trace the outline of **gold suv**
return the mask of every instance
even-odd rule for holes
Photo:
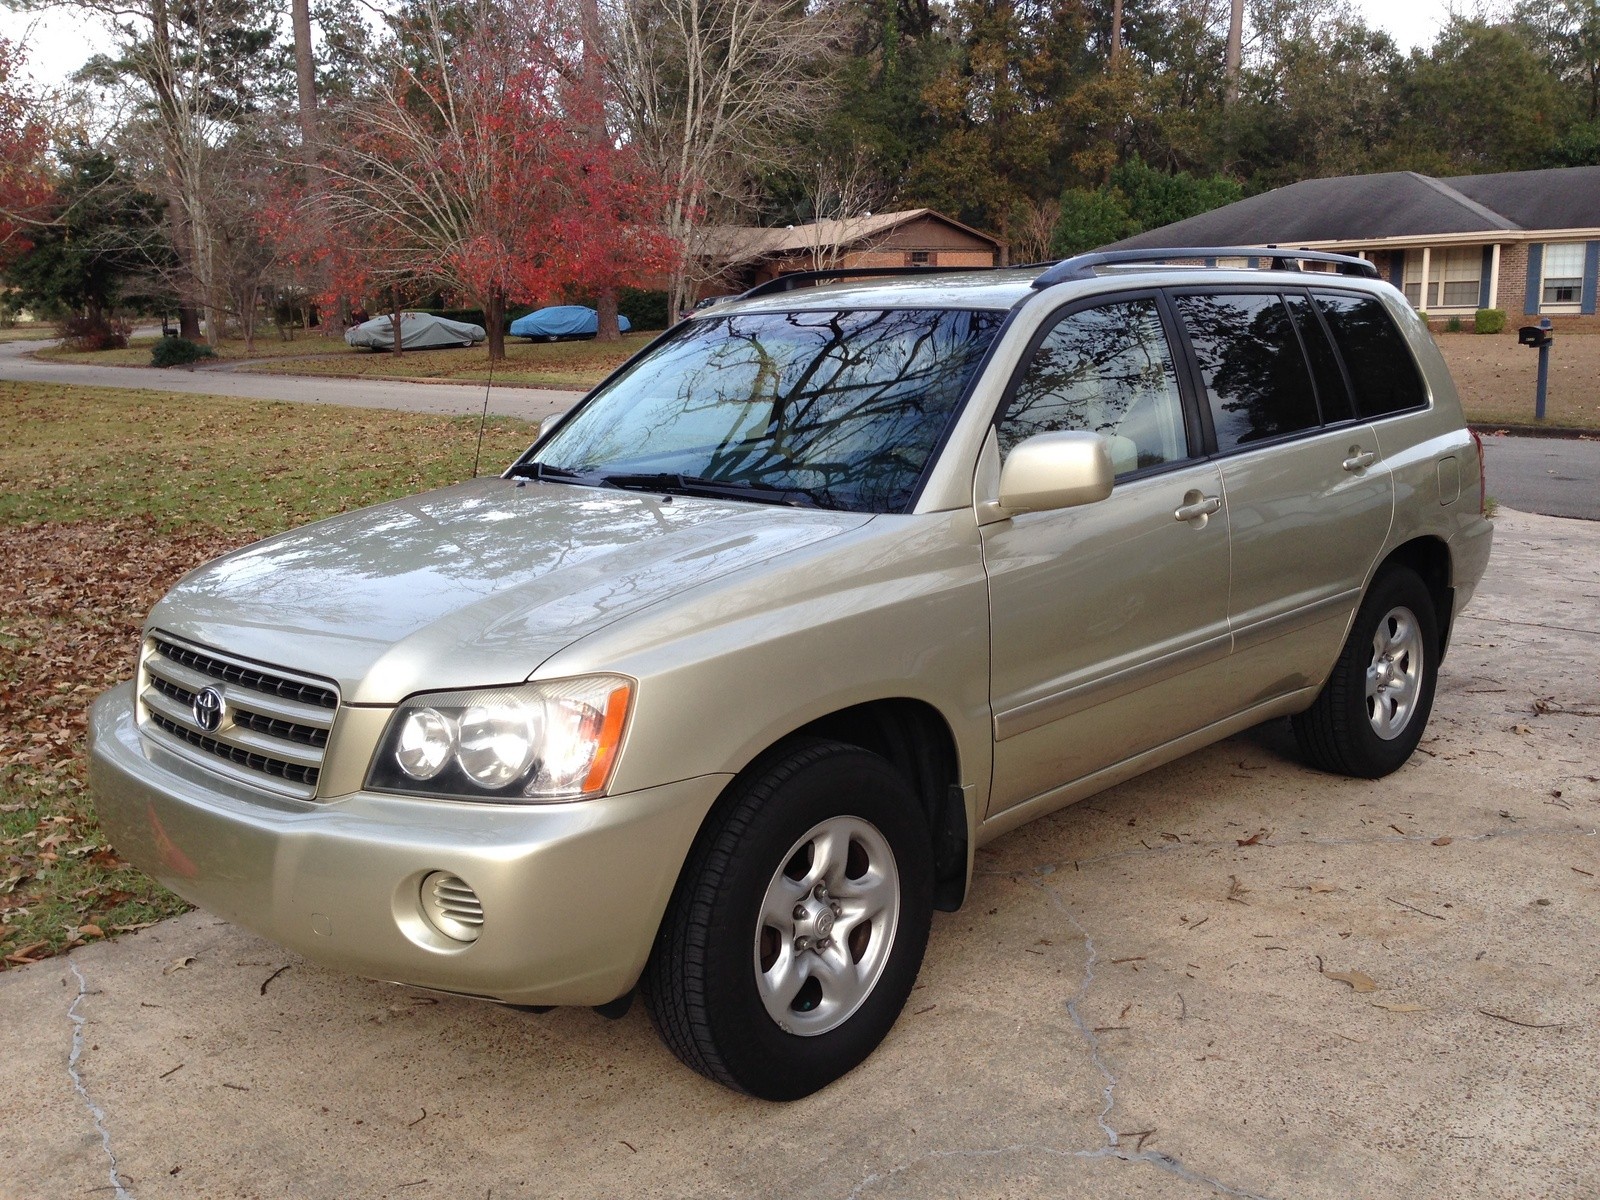
[[[98,699],[92,714],[92,782],[103,823],[120,851],[184,897],[322,963],[364,976],[517,1005],[592,1005],[615,1014],[639,990],[663,1038],[687,1065],[729,1086],[777,1100],[809,1094],[863,1061],[895,1021],[919,971],[933,912],[962,904],[976,847],[1018,825],[1261,721],[1289,717],[1308,761],[1322,770],[1376,778],[1404,764],[1423,733],[1453,619],[1472,594],[1490,553],[1479,456],[1440,354],[1403,297],[1357,258],[1226,249],[1085,255],[1044,269],[786,277],[688,317],[594,390],[503,474],[333,518],[225,556],[187,576],[149,615],[136,678]],[[1198,265],[1257,253],[1249,268]]]

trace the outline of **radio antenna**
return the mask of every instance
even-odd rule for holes
[[[494,365],[494,360],[491,352],[489,360],[489,370],[485,388],[485,394],[478,433],[473,467],[472,478],[477,479],[481,457],[481,453],[492,384]]]

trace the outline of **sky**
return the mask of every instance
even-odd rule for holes
[[[98,18],[70,8],[58,8],[35,14],[19,14],[0,7],[0,35],[17,40],[33,25],[31,60],[36,81],[46,85],[58,84],[93,54],[108,45]],[[1353,0],[1353,6],[1369,25],[1389,31],[1403,51],[1432,43],[1451,8],[1471,7],[1460,0]]]

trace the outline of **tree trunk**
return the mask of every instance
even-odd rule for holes
[[[588,143],[603,152],[608,141],[605,125],[603,62],[600,51],[601,29],[598,0],[580,0],[579,9],[582,47],[579,124]],[[613,343],[620,340],[617,304],[617,289],[613,284],[598,288],[596,298],[597,324],[596,341]]]
[[[504,294],[497,288],[492,288],[489,294],[485,310],[485,319],[489,359],[491,363],[505,361],[505,324],[504,319],[505,303]]]
[[[318,119],[314,56],[309,8],[309,0],[291,0],[291,8],[296,74],[297,108],[301,139],[302,166],[305,174],[307,201],[311,205],[313,221],[325,220],[324,181],[318,157]],[[349,301],[341,296],[338,307],[338,334],[349,327]]]
[[[291,0],[293,33],[295,52],[298,113],[302,142],[302,152],[308,175],[308,183],[315,183],[310,177],[317,172],[316,153],[317,122],[314,63],[309,10],[309,0]]]
[[[391,286],[391,318],[393,337],[392,352],[397,355],[403,353],[403,341],[400,300],[397,286]]]
[[[601,288],[596,297],[597,323],[596,342],[616,342],[621,340],[617,290],[613,288]]]
[[[1122,47],[1123,0],[1114,0],[1113,4],[1110,55],[1110,65],[1114,69],[1119,65]]]
[[[201,336],[198,310],[191,304],[180,302],[178,308],[179,328],[180,336],[187,340],[199,342]]]
[[[1231,105],[1239,98],[1239,80],[1242,61],[1242,36],[1244,0],[1232,0],[1226,52],[1225,70],[1226,80],[1226,102]]]

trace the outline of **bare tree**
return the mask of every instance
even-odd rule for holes
[[[1022,264],[1042,261],[1050,256],[1050,248],[1056,226],[1060,218],[1061,204],[1058,196],[1041,200],[1024,200],[1018,205],[1010,225],[1011,241],[1009,247],[1011,262]]]
[[[812,6],[777,5],[765,0],[611,0],[606,14],[611,44],[608,60],[624,133],[670,190],[662,222],[680,252],[668,286],[672,312],[688,305],[692,285],[718,273],[715,222],[734,222],[747,208],[751,176],[763,167],[779,165],[785,137],[821,112],[831,89],[825,71],[839,53],[845,21],[828,3]]]
[[[155,144],[150,159],[157,188],[167,203],[170,236],[178,265],[172,279],[179,298],[181,327],[185,336],[199,336],[198,315],[205,314],[209,340],[219,339],[229,308],[228,289],[217,268],[219,228],[213,212],[217,197],[229,192],[220,175],[223,150],[260,95],[261,82],[253,73],[272,43],[270,20],[255,0],[77,0],[71,6],[110,19],[120,40],[116,56],[98,56],[84,69],[94,81],[134,94],[136,122],[151,131]]]
[[[838,267],[848,247],[859,251],[871,248],[870,224],[866,221],[874,210],[881,210],[889,198],[890,190],[878,171],[868,150],[857,145],[850,153],[814,162],[806,176],[807,198],[813,219],[811,223],[799,228],[808,235],[808,254],[817,270]]]

